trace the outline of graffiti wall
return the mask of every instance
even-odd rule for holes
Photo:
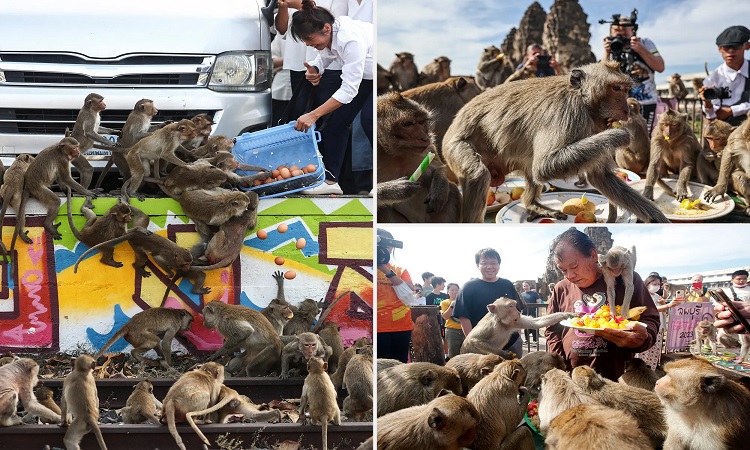
[[[326,319],[338,323],[346,346],[360,336],[372,337],[373,259],[372,198],[291,198],[261,200],[257,228],[246,235],[240,258],[228,267],[208,271],[204,285],[211,290],[205,294],[192,294],[190,281],[185,278],[171,284],[170,275],[149,260],[144,274],[137,273],[132,266],[134,254],[127,241],[115,246],[114,259],[124,264],[119,268],[101,264],[99,253],[93,252],[75,264],[88,247],[76,240],[69,227],[64,202],[57,220],[63,239],[55,242],[43,228],[43,214],[34,203],[29,205],[26,230],[33,243],[27,244],[19,240],[9,258],[0,262],[0,351],[29,352],[68,352],[81,349],[96,350],[133,315],[147,308],[159,306],[188,309],[195,317],[192,328],[176,346],[189,351],[213,351],[221,346],[222,340],[218,332],[204,328],[200,312],[206,303],[217,300],[261,310],[277,295],[276,271],[295,271],[296,277],[284,280],[285,297],[290,303],[297,304],[307,298],[324,302],[323,309],[333,305]],[[151,217],[149,230],[168,238],[186,249],[199,241],[194,225],[183,214],[178,204],[170,199],[148,199],[132,202]],[[79,212],[83,199],[74,198],[71,205],[76,227],[80,230],[86,221]],[[2,237],[6,247],[10,248],[15,217],[6,217]],[[116,201],[113,197],[94,200],[96,214],[104,214]],[[128,344],[121,338],[110,351],[124,350]],[[296,242],[303,237],[306,244],[299,250]],[[266,231],[265,239],[258,238],[258,230]],[[278,228],[281,224],[287,225],[284,233]]]

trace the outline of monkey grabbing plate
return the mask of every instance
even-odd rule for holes
[[[504,183],[496,187],[490,187],[490,191],[494,193],[496,198],[495,202],[487,207],[486,213],[495,212],[499,211],[504,206],[512,201],[511,195],[511,191],[518,188],[525,189],[526,183],[525,178],[518,176],[520,177],[507,177]],[[542,192],[547,192],[550,188],[549,184],[545,183],[543,186]]]
[[[675,198],[669,195],[656,183],[654,187],[654,199],[656,205],[670,221],[679,222],[701,221],[718,218],[729,214],[735,207],[734,201],[727,194],[719,202],[709,203],[703,199],[704,193],[712,188],[706,185],[695,182],[688,182],[688,189],[689,199],[692,201],[700,199],[700,207],[691,209],[687,209],[681,208],[680,202]],[[637,192],[642,193],[645,187],[645,179],[631,185]],[[666,178],[662,178],[668,186],[674,190],[677,183],[677,179]]]
[[[561,190],[574,191],[598,192],[594,187],[590,185],[584,180],[584,184],[580,185],[576,184],[579,180],[575,177],[567,179],[561,179],[551,180],[549,184]],[[640,181],[641,177],[634,172],[618,167],[613,170],[628,184],[631,184]]]
[[[527,219],[528,215],[526,210],[519,199],[510,203],[500,210],[496,216],[495,223],[528,223]],[[575,198],[580,198],[581,192],[549,192],[541,195],[539,201],[541,204],[557,211],[561,211],[563,203],[568,200]],[[605,223],[608,215],[608,199],[600,194],[586,193],[586,198],[595,204],[596,208],[594,213],[598,223]],[[629,212],[618,208],[617,223],[636,223],[637,217]],[[530,223],[574,223],[575,215],[568,215],[565,220],[539,218],[535,219]]]
[[[595,328],[591,327],[582,326],[574,325],[573,322],[577,318],[569,318],[571,319],[566,319],[560,322],[559,321],[560,325],[582,331],[594,333],[593,332],[598,330],[602,330],[604,327]],[[639,325],[645,327],[646,325],[642,322],[631,320],[628,322],[631,323],[635,326]],[[615,329],[614,327],[609,329]]]

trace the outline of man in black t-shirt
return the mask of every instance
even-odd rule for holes
[[[439,306],[442,300],[450,298],[447,293],[442,292],[445,288],[445,279],[441,277],[437,277],[433,276],[430,282],[432,286],[433,290],[426,296],[426,305],[435,305]]]
[[[475,256],[475,262],[482,278],[473,279],[464,284],[456,300],[456,304],[453,316],[458,317],[465,335],[468,335],[471,330],[484,316],[487,312],[486,306],[502,296],[521,302],[511,281],[497,277],[501,260],[498,252],[490,247],[477,252]],[[514,352],[520,358],[522,354],[522,343],[519,332],[514,332],[505,348]]]
[[[530,290],[530,284],[527,280],[522,283],[522,289],[521,296],[525,304],[540,303],[540,297],[538,293]],[[536,343],[538,339],[538,330],[534,329],[525,329],[524,332],[526,341],[528,342],[531,335]],[[522,314],[533,317],[537,317],[537,307],[525,307]]]

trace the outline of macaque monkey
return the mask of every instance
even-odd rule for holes
[[[634,358],[626,362],[626,366],[625,371],[622,376],[618,379],[618,382],[643,389],[653,391],[657,380],[659,378],[655,371],[650,368],[645,362],[645,361],[639,358]]]
[[[131,351],[132,356],[139,362],[144,363],[148,361],[142,354],[152,349],[160,356],[164,358],[160,363],[163,368],[172,366],[171,352],[172,342],[178,331],[186,331],[190,329],[193,319],[192,315],[188,310],[159,307],[152,307],[136,314],[109,339],[95,355],[97,359],[112,345],[119,339],[123,338],[134,347]]]
[[[329,420],[336,425],[341,425],[341,414],[336,399],[337,393],[327,373],[327,363],[317,357],[310,357],[307,363],[308,373],[303,386],[299,412],[299,422],[303,424],[307,423],[306,409],[309,405],[310,424],[315,425],[322,425],[322,449],[327,450],[327,433]]]
[[[615,121],[628,119],[627,95],[633,81],[620,71],[618,63],[611,61],[606,63],[594,63],[573,70],[568,77],[549,77],[528,79],[520,83],[507,83],[482,93],[460,110],[444,137],[441,158],[461,183],[463,198],[463,222],[482,222],[485,214],[487,193],[490,187],[501,185],[510,171],[521,170],[527,184],[521,200],[531,220],[540,217],[554,217],[563,221],[567,216],[561,212],[552,210],[538,203],[544,181],[563,179],[582,174],[592,186],[609,199],[610,209],[608,220],[615,221],[617,206],[632,212],[643,222],[668,222],[663,213],[631,188],[611,170],[613,164],[612,155],[616,149],[629,143],[630,135],[627,130],[608,127]],[[540,110],[541,103],[551,107]]]
[[[210,406],[216,404],[224,381],[224,366],[214,362],[209,362],[194,370],[184,373],[170,388],[164,399],[161,414],[161,422],[167,424],[170,433],[181,450],[187,450],[175,426],[177,422],[187,421],[191,427],[201,438],[206,445],[211,445],[197,427],[195,421],[188,413],[205,410]]]
[[[99,401],[93,371],[96,367],[96,360],[89,355],[84,354],[73,360],[73,371],[64,379],[61,406],[61,426],[68,428],[64,437],[64,443],[67,450],[80,450],[80,442],[84,435],[93,431],[101,450],[107,450],[99,425]],[[73,416],[70,422],[69,416]]]
[[[110,149],[114,146],[113,142],[105,138],[99,134],[101,132],[109,134],[119,134],[117,130],[104,127],[100,125],[101,120],[100,112],[106,109],[103,96],[95,93],[91,93],[86,96],[84,103],[78,115],[70,136],[78,141],[80,148],[80,154],[71,159],[71,164],[76,167],[80,174],[80,184],[84,189],[88,189],[92,179],[94,170],[83,154],[95,146],[98,148]],[[97,143],[101,145],[95,145]]]
[[[747,146],[750,142],[750,120],[746,120],[730,134],[724,151],[722,152],[720,170],[717,183],[715,187],[705,193],[704,197],[707,201],[712,202],[723,196],[727,192],[727,188],[731,179],[733,190],[743,197],[747,206],[750,199],[750,157],[750,147]],[[750,205],[745,211],[745,215],[750,215]]]
[[[549,371],[553,369],[566,370],[566,365],[562,356],[556,353],[541,351],[537,351],[526,354],[520,360],[526,374],[524,385],[529,391],[532,397],[537,397],[540,391],[542,382],[542,376]]]
[[[658,124],[653,131],[651,139],[651,156],[646,178],[646,186],[642,195],[650,200],[654,199],[653,188],[655,183],[659,184],[667,193],[681,201],[688,197],[687,185],[692,175],[697,157],[701,150],[700,145],[692,130],[687,122],[687,115],[672,110],[668,110],[659,116]],[[667,175],[668,170],[679,175],[675,191],[673,191],[661,178]]]
[[[621,276],[625,289],[622,305],[621,306],[620,315],[627,318],[632,297],[634,292],[633,275],[636,262],[636,250],[633,245],[629,249],[619,246],[613,246],[606,254],[599,258],[599,262],[607,288],[607,299],[611,315],[616,315],[615,290],[616,278]]]
[[[431,112],[434,119],[433,129],[435,147],[439,150],[442,146],[443,138],[454,117],[463,106],[483,91],[468,77],[452,77],[438,83],[432,83],[402,92],[402,96],[415,101]]]
[[[533,440],[529,429],[525,427],[517,427],[523,420],[530,397],[528,391],[522,386],[525,378],[525,372],[519,360],[512,361],[504,361],[495,367],[493,371],[474,386],[466,397],[478,411],[480,415],[480,421],[477,427],[476,439],[472,448],[477,450],[490,449],[512,450],[522,448],[528,448],[528,442],[533,449]]]
[[[750,415],[750,392],[745,387],[721,374],[716,367],[703,357],[692,357],[671,362],[665,366],[666,375],[657,381],[655,391],[664,406],[666,421],[669,427],[664,445],[665,450],[686,448],[706,450],[727,450],[745,447],[750,440],[750,429],[747,425],[747,419]]]
[[[711,349],[711,354],[718,355],[717,342],[717,330],[713,323],[707,320],[701,320],[697,325],[695,329],[695,338],[698,348],[699,354],[703,354],[703,349],[705,345],[709,345]]]
[[[458,354],[446,362],[446,367],[456,370],[461,380],[462,388],[462,392],[458,393],[459,395],[466,396],[473,387],[483,378],[492,372],[496,366],[504,360],[499,355],[490,354],[485,355],[473,353]]]
[[[419,85],[425,85],[431,83],[442,82],[451,77],[450,59],[444,56],[439,56],[423,68],[419,76]]]
[[[203,306],[204,326],[209,329],[216,328],[225,340],[223,346],[208,359],[213,361],[220,357],[242,349],[246,353],[230,366],[235,367],[241,360],[246,376],[265,376],[277,370],[280,366],[282,346],[281,340],[268,320],[259,312],[245,306],[237,305],[229,305],[219,301],[213,301]]]
[[[41,386],[34,391],[34,395],[40,404],[50,410],[59,415],[61,412],[60,406],[54,401],[54,393],[51,389],[44,386]],[[60,422],[43,418],[39,418],[40,422],[46,424],[56,424]],[[27,416],[32,416],[36,417],[36,415],[29,413],[23,416],[24,422],[27,422]]]
[[[135,196],[145,177],[151,170],[153,163],[153,178],[160,178],[159,167],[159,160],[163,159],[178,166],[187,165],[175,155],[175,149],[181,144],[195,137],[198,133],[193,122],[186,118],[178,122],[167,125],[140,140],[128,150],[126,159],[132,175],[124,184],[122,190],[125,198]],[[143,196],[138,196],[139,200],[143,201]]]
[[[370,339],[365,336],[354,341],[354,343],[344,351],[338,361],[338,366],[335,372],[331,375],[331,379],[334,385],[337,390],[341,388],[346,367],[351,359],[356,353],[356,350],[367,345],[373,345]]]
[[[254,180],[269,178],[270,172],[258,166],[243,165],[236,161],[233,154],[226,152],[220,152],[215,156],[188,163],[182,167],[176,167],[166,176],[161,185],[166,194],[175,199],[179,199],[183,192],[200,189],[215,189],[227,183],[235,185],[251,186]],[[259,174],[241,177],[233,171],[241,168],[258,171]],[[147,181],[161,182],[159,180],[146,177]]]
[[[183,192],[178,200],[184,212],[195,224],[198,232],[202,238],[209,238],[214,234],[209,226],[220,226],[233,217],[243,215],[258,199],[257,194],[251,191],[244,192],[232,191],[220,188],[208,189],[200,189]]]
[[[378,125],[378,139],[377,152],[378,164],[377,177],[378,215],[380,222],[409,222],[413,223],[434,222],[458,222],[461,217],[461,196],[457,186],[449,181],[444,166],[434,159],[417,181],[408,181],[408,177],[417,169],[428,152],[435,151],[430,121],[430,113],[422,106],[398,93],[389,93],[377,98]],[[483,202],[486,197],[486,191],[483,195]]]
[[[407,52],[396,53],[396,58],[391,65],[389,70],[392,74],[394,87],[399,91],[404,91],[418,86],[419,78],[419,73],[416,65],[414,62],[414,55]]]
[[[615,155],[615,159],[617,166],[639,174],[645,173],[648,167],[650,155],[650,138],[647,123],[641,113],[641,106],[638,100],[629,97],[627,101],[629,109],[629,115],[628,119],[622,122],[622,127],[628,130],[631,136],[630,143],[626,146],[617,149]]]
[[[750,351],[750,334],[740,334],[728,333],[724,328],[718,330],[716,337],[717,341],[726,348],[733,348],[740,347],[740,351],[737,358],[735,360],[736,363],[742,363]]]
[[[516,301],[506,297],[502,297],[487,306],[488,312],[465,338],[461,348],[461,353],[496,354],[502,356],[502,348],[508,343],[511,333],[516,329],[537,329],[555,324],[574,315],[566,312],[559,312],[546,315],[536,318],[520,314],[516,308]]]
[[[25,221],[25,209],[24,205],[29,196],[36,198],[47,210],[47,215],[44,222],[44,227],[52,236],[54,240],[62,239],[62,235],[58,232],[57,228],[60,224],[55,224],[54,220],[57,215],[61,202],[58,196],[50,190],[49,186],[56,181],[58,185],[72,189],[85,196],[96,198],[96,194],[75,181],[70,175],[70,161],[80,155],[79,144],[74,138],[66,137],[57,143],[50,146],[41,151],[29,164],[24,177],[23,192],[21,203],[17,212],[17,218],[15,234],[28,244],[32,244],[32,240],[24,233]]]
[[[19,358],[0,367],[0,426],[11,426],[21,424],[22,420],[17,414],[17,404],[19,400],[27,413],[58,424],[61,419],[59,412],[54,411],[40,403],[34,395],[33,388],[38,382],[38,376],[39,366],[35,361],[29,358]]]
[[[696,170],[699,182],[711,186],[715,186],[718,180],[720,170],[721,158],[723,151],[727,144],[729,135],[738,127],[732,127],[729,123],[716,119],[704,122],[702,135],[704,142],[696,163]]]
[[[8,206],[12,207],[17,214],[19,211],[24,189],[24,176],[34,156],[27,154],[22,154],[17,156],[12,164],[3,174],[3,183],[0,187],[0,199],[2,199],[2,208],[0,211],[0,230],[1,230]],[[0,251],[4,256],[7,255],[7,249],[0,238]]]
[[[546,450],[563,450],[588,448],[595,442],[597,449],[604,450],[641,450],[654,449],[649,444],[647,437],[637,427],[635,420],[626,413],[600,405],[578,405],[563,412],[553,420],[545,437]]]
[[[281,360],[281,379],[288,379],[290,376],[290,371],[293,370],[295,374],[304,375],[304,371],[311,357],[316,357],[321,359],[327,363],[327,361],[332,351],[330,347],[326,345],[318,335],[310,332],[304,332],[296,335],[295,340],[285,345],[282,351]]]
[[[376,370],[379,374],[379,372],[388,368],[403,364],[406,364],[396,359],[384,358],[377,358],[376,363]]]
[[[225,152],[230,152],[235,144],[234,139],[230,140],[224,136],[218,135],[209,137],[206,143],[196,148],[186,150],[192,159],[197,159],[197,160],[215,157],[220,153]]]
[[[390,413],[378,418],[377,437],[379,450],[408,450],[412,449],[457,450],[471,446],[477,436],[477,427],[480,421],[480,414],[472,404],[465,398],[443,391],[440,396],[423,405],[415,406]]]
[[[672,76],[669,82],[669,91],[673,98],[677,99],[679,107],[679,102],[683,100],[687,97],[688,92],[681,78],[681,74],[676,73],[672,75]]]
[[[581,405],[589,405],[600,404],[593,397],[584,392],[582,388],[572,380],[569,374],[562,369],[554,368],[541,375],[541,388],[539,392],[538,415],[540,423],[539,428],[542,433],[546,435],[550,425],[557,416],[569,409]]]
[[[623,411],[635,418],[641,431],[648,437],[652,445],[657,448],[661,446],[667,434],[667,423],[664,414],[664,408],[654,392],[609,380],[598,374],[590,366],[578,366],[573,369],[571,376],[574,382],[580,386],[584,392],[590,395],[602,405]]]
[[[361,444],[360,445],[356,450],[374,450],[374,445],[373,438],[372,436],[369,438]]]
[[[329,321],[324,323],[322,328],[317,333],[326,345],[332,348],[332,353],[328,359],[329,369],[329,373],[332,374],[336,372],[339,360],[344,351],[343,342],[339,332],[339,328],[337,324]]]
[[[120,202],[114,205],[100,218],[93,212],[93,204],[88,197],[86,201],[81,207],[81,212],[87,221],[80,232],[73,223],[70,189],[67,189],[67,207],[69,226],[76,239],[88,246],[92,247],[103,242],[123,236],[127,231],[127,225],[132,221],[135,226],[147,227],[150,219],[147,215],[138,209],[125,203]],[[107,265],[118,268],[123,266],[122,262],[114,261],[114,246],[100,248],[101,256],[100,262]]]
[[[151,121],[158,112],[152,100],[144,98],[136,102],[133,109],[128,116],[122,129],[120,137],[115,145],[121,149],[112,151],[111,157],[98,179],[96,185],[97,190],[100,187],[103,180],[114,162],[125,182],[131,177],[131,172],[127,162],[125,154],[127,149],[134,145],[141,139],[146,136],[156,128],[151,126]]]
[[[474,78],[478,87],[482,90],[488,90],[503,83],[514,71],[514,69],[500,49],[493,45],[484,49],[481,55]]]
[[[349,395],[343,400],[343,410],[345,415],[350,419],[356,421],[363,421],[366,413],[373,409],[373,350],[372,346],[366,346],[356,350],[356,353],[349,362],[345,371],[344,378],[344,385]]]
[[[256,422],[279,422],[281,419],[281,413],[278,409],[274,409],[263,411],[256,405],[245,395],[241,395],[236,391],[222,384],[219,396],[219,404],[229,400],[225,405],[218,409],[218,418],[217,423],[227,423],[240,419],[250,419]]]
[[[379,64],[377,64],[377,95],[381,95],[394,89],[393,80],[393,75]]]
[[[310,331],[310,330],[320,311],[316,301],[311,299],[304,299],[297,308],[291,307],[294,315],[284,327],[283,335],[295,335],[301,333]]]
[[[206,276],[204,272],[193,269],[192,264],[193,260],[191,253],[174,242],[158,234],[151,232],[145,228],[137,226],[130,229],[122,236],[98,244],[85,251],[76,262],[73,273],[77,273],[78,264],[90,253],[104,247],[110,247],[120,242],[127,241],[133,249],[135,258],[132,264],[137,274],[143,277],[151,277],[151,272],[145,269],[150,254],[154,261],[171,279],[178,275],[188,277],[192,282],[191,292],[195,294],[204,294],[210,292],[210,288],[202,286]]]
[[[197,133],[193,138],[182,144],[184,148],[190,149],[191,148],[196,148],[205,144],[206,144],[212,131],[212,125],[216,123],[207,113],[202,113],[195,116],[190,119],[195,126]]]
[[[417,405],[426,404],[435,398],[444,388],[457,394],[462,391],[461,379],[455,369],[448,368],[425,362],[415,362],[417,363],[401,364],[377,372],[377,417],[382,416],[391,412]]]
[[[277,296],[269,302],[268,306],[260,311],[269,321],[276,331],[278,335],[282,335],[284,326],[294,315],[294,314],[285,298],[283,285],[284,281],[284,273],[280,271],[273,272],[273,277],[277,283]]]
[[[160,424],[159,415],[163,406],[161,402],[153,395],[153,384],[148,380],[143,380],[134,386],[133,391],[127,400],[126,405],[120,412],[124,423],[129,424],[138,424],[148,422],[155,424]]]
[[[19,357],[13,353],[11,353],[7,356],[0,357],[0,367],[1,367],[12,362],[16,361],[21,358]]]

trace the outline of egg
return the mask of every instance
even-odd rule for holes
[[[301,170],[297,169],[291,172],[292,177],[294,177],[299,176],[304,174],[305,173]]]
[[[288,229],[288,225],[283,223],[278,225],[277,230],[280,233],[285,233]]]
[[[296,242],[296,248],[298,249],[302,249],[306,246],[306,242],[305,238],[299,238]]]
[[[280,171],[276,169],[275,169],[270,173],[272,173],[272,177],[275,178],[279,177],[280,173]]]
[[[291,280],[295,278],[296,278],[296,272],[292,270],[290,270],[284,273],[284,278]]]
[[[317,168],[314,164],[310,164],[306,166],[307,172],[310,173],[315,172],[315,171]]]
[[[275,258],[274,262],[278,265],[283,265],[285,261],[285,260],[283,257],[279,256]]]
[[[291,176],[291,171],[287,168],[284,168],[280,169],[280,176],[284,179],[290,178]]]
[[[293,165],[289,168],[290,170],[291,171],[299,170],[299,166],[295,165]]]
[[[268,178],[263,181],[263,184],[266,184],[271,183],[275,181],[273,178]]]
[[[257,179],[253,181],[253,186],[258,186],[262,184],[262,181]]]
[[[256,234],[259,239],[264,240],[268,237],[268,235],[266,231],[261,229],[262,230],[258,230]]]

